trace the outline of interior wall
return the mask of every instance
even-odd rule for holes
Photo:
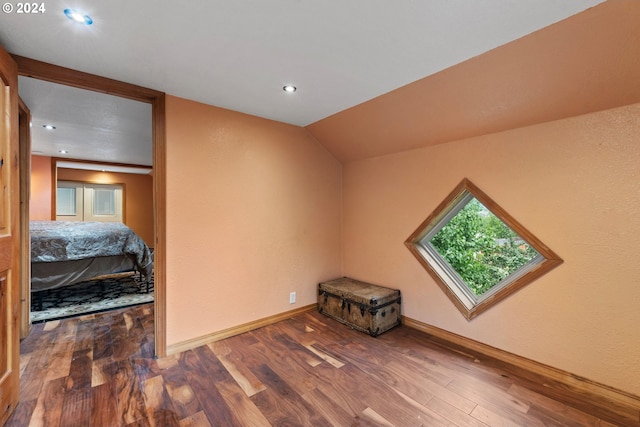
[[[124,223],[139,235],[150,247],[154,247],[153,210],[153,179],[151,175],[119,173],[72,169],[62,168],[58,168],[58,180],[65,180],[103,184],[124,184]]]
[[[638,171],[640,160],[640,103],[597,113],[350,163],[344,164],[344,271],[347,276],[402,289],[403,297],[403,314],[411,318],[510,352],[635,394],[640,396],[640,340],[638,335],[640,290],[636,283],[640,273],[637,251],[640,228],[640,182]],[[565,260],[563,264],[471,321],[465,319],[403,244],[408,237],[464,177],[468,178]]]
[[[259,118],[167,95],[166,104],[166,242],[167,346],[314,303],[318,283],[341,275],[341,164],[302,128]],[[289,292],[297,292],[297,303],[289,304]]]
[[[31,160],[31,172],[30,195],[30,220],[51,220],[51,206],[52,202],[51,191],[52,186],[51,161],[51,157],[47,156],[32,155]]]

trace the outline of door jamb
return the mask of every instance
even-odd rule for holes
[[[30,182],[31,160],[31,151],[30,124],[31,118],[29,108],[19,96],[19,104],[18,108],[19,120],[19,150],[20,210],[19,218],[20,236],[20,245],[21,249],[20,256],[21,281],[20,286],[20,338],[23,339],[28,335],[31,326],[30,317],[30,307],[31,303],[30,286],[30,256],[29,245],[30,239],[29,234],[30,194],[30,185],[22,185]]]

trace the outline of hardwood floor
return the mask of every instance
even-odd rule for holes
[[[160,426],[246,426],[250,427],[325,426],[353,427],[357,426],[400,427],[423,426],[615,426],[561,403],[538,394],[503,371],[480,362],[470,355],[443,346],[419,331],[401,326],[374,339],[314,312],[304,313],[282,322],[162,359],[153,359],[153,305],[143,305],[128,309],[34,325],[32,333],[21,344],[21,401],[6,426]]]

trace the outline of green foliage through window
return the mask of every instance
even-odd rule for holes
[[[492,307],[523,287],[560,265],[563,261],[534,235],[477,187],[467,179],[463,179],[405,241],[407,247],[461,313],[469,320]]]
[[[476,199],[472,198],[454,217],[431,238],[430,243],[436,248],[438,252],[460,276],[471,291],[476,295],[481,295],[539,256],[538,252]]]

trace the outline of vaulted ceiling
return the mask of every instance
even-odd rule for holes
[[[620,69],[614,80],[625,79],[635,64],[620,63],[620,51],[599,57],[604,61],[615,61],[603,71],[593,68],[593,51],[607,50],[616,37],[628,37],[622,43],[636,40],[626,21],[637,19],[637,8],[627,1],[580,0],[561,2],[554,0],[437,0],[400,2],[357,0],[348,2],[293,0],[229,2],[223,1],[195,1],[181,5],[161,1],[141,0],[134,2],[115,0],[107,2],[76,1],[73,6],[92,16],[93,25],[83,26],[65,18],[64,3],[46,4],[46,12],[35,14],[4,13],[0,18],[0,43],[11,53],[155,89],[184,98],[305,127],[341,160],[348,161],[515,126],[525,125],[619,103],[620,84],[616,83],[610,100],[581,101],[580,90],[606,87],[604,74]],[[20,85],[36,121],[49,120],[57,102],[44,103],[38,94],[43,83],[22,79]],[[135,105],[117,105],[109,99],[98,115],[136,135],[136,141],[150,139],[117,114],[134,109],[134,116],[147,114]],[[616,28],[601,28],[601,11],[617,9],[612,3],[624,4],[633,13]],[[84,95],[61,88],[53,88],[70,100]],[[287,93],[281,89],[288,83],[297,86],[297,92]],[[574,75],[575,84],[566,89],[567,75]],[[559,96],[549,105],[550,91]],[[107,125],[100,129],[116,132]],[[93,116],[73,113],[73,117]],[[84,123],[73,124],[81,130]]]
[[[552,121],[640,102],[640,1],[612,0],[478,56],[307,126],[308,130],[341,161],[357,160]]]

